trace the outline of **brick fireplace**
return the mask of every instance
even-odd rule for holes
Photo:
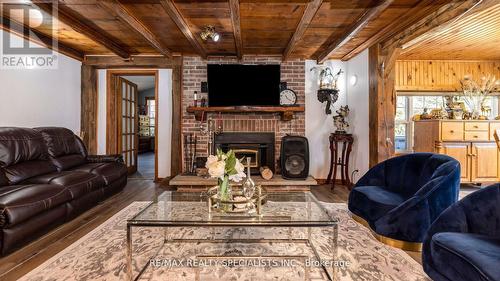
[[[305,89],[305,64],[304,60],[289,60],[283,63],[280,57],[256,56],[246,56],[239,62],[236,58],[220,57],[210,57],[207,61],[198,57],[184,57],[183,66],[183,86],[182,109],[182,133],[185,134],[195,133],[198,137],[197,151],[197,156],[207,156],[209,135],[202,135],[200,130],[201,122],[196,120],[194,114],[187,112],[187,107],[193,105],[194,93],[196,90],[200,95],[201,89],[201,82],[207,81],[207,64],[281,64],[281,82],[287,82],[288,88],[294,90],[297,94],[297,105],[304,105],[305,101],[304,91]],[[275,138],[274,153],[274,162],[276,163],[280,156],[280,146],[281,138],[287,134],[305,136],[305,113],[301,112],[294,115],[294,119],[290,121],[282,121],[279,113],[207,113],[207,118],[214,119],[216,127],[222,128],[222,132],[249,132],[274,133]]]

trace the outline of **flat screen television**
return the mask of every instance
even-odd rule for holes
[[[207,66],[208,86],[208,106],[278,106],[280,101],[279,97],[280,91],[280,65],[237,65],[233,64],[225,65],[210,64]]]

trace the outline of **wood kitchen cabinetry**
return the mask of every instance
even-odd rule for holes
[[[496,182],[500,181],[500,155],[493,136],[495,129],[500,128],[500,121],[460,120],[424,120],[420,121],[415,121],[414,134],[414,152],[434,152],[448,155],[458,160],[461,165],[461,179],[462,183],[479,183]]]

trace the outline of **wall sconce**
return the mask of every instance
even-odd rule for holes
[[[358,79],[357,75],[353,75],[349,78],[351,79],[349,80],[351,85],[354,86],[358,83],[357,82]]]
[[[206,26],[205,26],[203,31],[201,32],[200,36],[204,42],[210,39],[214,42],[218,42],[220,39],[220,34],[215,31],[215,27],[210,25]]]

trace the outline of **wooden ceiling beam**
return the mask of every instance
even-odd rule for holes
[[[243,48],[241,32],[241,24],[240,5],[239,0],[229,0],[229,3],[231,19],[234,33],[235,47],[237,55],[237,56],[240,60],[243,56]]]
[[[322,63],[328,59],[331,55],[337,51],[347,43],[353,38],[364,28],[365,28],[370,21],[378,16],[388,8],[395,0],[384,0],[378,5],[374,7],[369,9],[360,17],[357,20],[353,25],[351,25],[346,33],[331,44],[318,56],[318,63]]]
[[[121,21],[128,26],[138,34],[142,36],[148,43],[162,54],[168,57],[172,57],[172,53],[151,30],[150,30],[130,11],[122,4],[117,0],[100,0],[98,3],[99,5],[111,13]]]
[[[124,60],[118,56],[86,56],[82,64],[94,66],[99,69],[110,68],[108,69],[115,68],[167,68],[169,69],[179,65],[177,65],[178,61],[183,61],[175,58],[177,57],[170,58],[162,56],[131,56],[129,60]]]
[[[6,17],[2,16],[2,18],[0,21],[0,28],[5,31],[16,35],[26,40],[40,45],[59,53],[80,61],[83,61],[84,57],[84,53],[71,47],[65,45],[60,42],[54,43],[54,39],[40,32],[23,25],[17,22],[13,21]],[[35,36],[30,36],[26,34],[25,30],[29,30]]]
[[[318,10],[321,6],[323,1],[321,0],[314,0],[309,2],[306,7],[301,19],[285,50],[283,54],[283,60],[288,59],[295,48],[301,39],[315,15]]]
[[[42,3],[33,1],[34,5],[47,13],[51,16],[56,18],[73,29],[101,45],[115,54],[123,58],[131,57],[129,51],[121,45],[117,43],[115,38],[112,38],[103,30],[94,25],[86,24],[83,18],[60,3],[58,5],[54,5],[47,3]]]
[[[416,39],[425,34],[441,26],[444,26],[456,19],[467,13],[477,5],[483,1],[481,0],[463,0],[461,1],[453,1],[425,17],[396,35],[397,36],[392,37],[381,43],[381,48],[389,48],[392,46],[400,47],[409,42]]]
[[[417,47],[423,43],[433,39],[439,38],[445,31],[451,28],[456,24],[457,24],[457,20],[468,14],[471,14],[471,19],[475,17],[476,18],[482,15],[479,13],[492,6],[490,1],[484,1],[475,5],[471,8],[467,10],[462,14],[458,16],[446,23],[436,27],[430,31],[423,34],[407,42],[402,45],[403,53],[406,53]]]
[[[206,58],[207,54],[204,48],[196,38],[194,34],[191,31],[185,19],[180,12],[175,4],[172,0],[160,0],[160,3],[163,7],[170,17],[178,27],[190,43],[195,50],[199,53],[202,58]]]
[[[396,34],[406,27],[426,16],[434,10],[436,10],[436,5],[441,5],[448,1],[440,0],[422,0],[416,5],[398,18],[401,20],[396,20],[379,31],[359,45],[351,51],[342,57],[342,61],[346,61],[354,57],[358,54],[376,44]]]

